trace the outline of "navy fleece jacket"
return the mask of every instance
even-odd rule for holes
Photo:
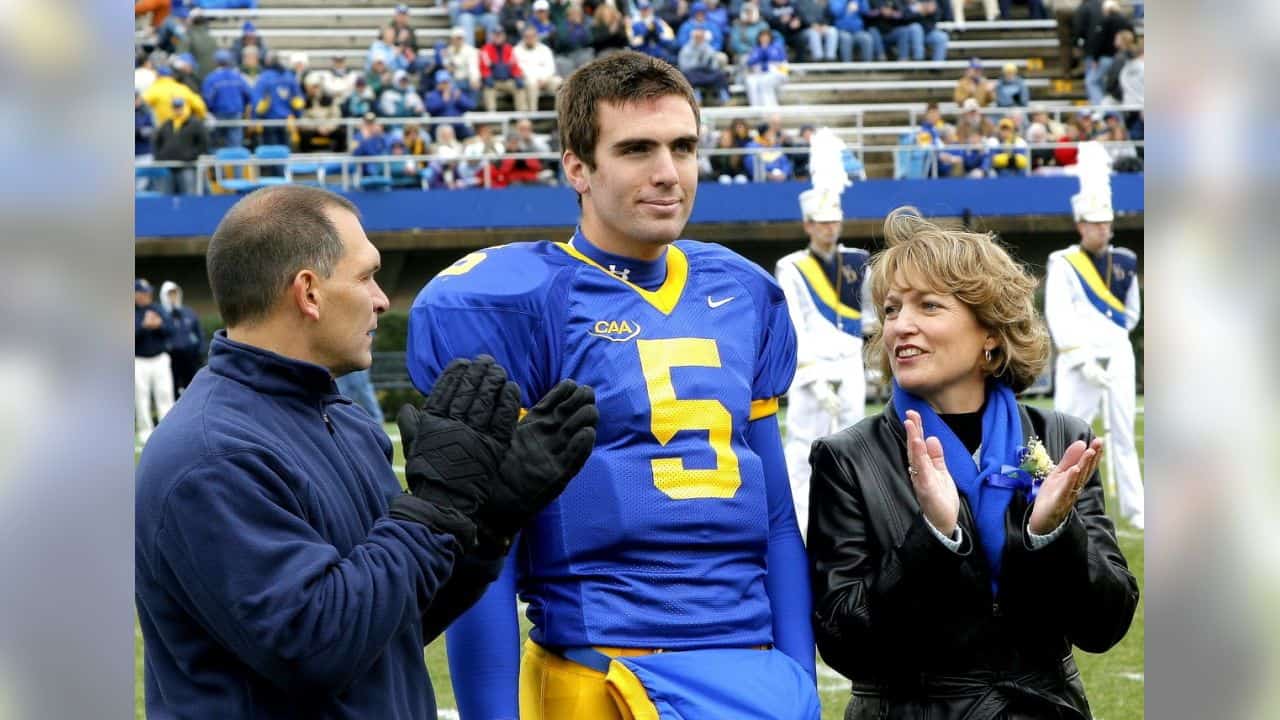
[[[208,368],[202,370],[148,442],[136,471],[135,593],[145,648],[146,703],[148,718],[435,718],[435,700],[423,660],[424,622],[438,632],[448,618],[423,617],[452,572],[459,549],[451,535],[435,533],[422,524],[387,518],[388,502],[402,491],[390,465],[391,442],[369,416],[338,393],[326,369],[231,341],[221,331],[211,344]],[[499,557],[482,584],[497,575]]]

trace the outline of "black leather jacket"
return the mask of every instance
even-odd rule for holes
[[[1100,478],[1096,472],[1081,493],[1063,534],[1042,549],[1031,551],[1026,534],[1029,505],[1022,491],[1015,495],[1006,514],[1006,536],[999,596],[993,598],[986,559],[974,545],[975,521],[962,494],[959,522],[965,540],[957,553],[948,549],[929,531],[907,474],[905,431],[890,404],[883,412],[813,444],[808,542],[815,611],[815,639],[826,663],[852,680],[854,697],[846,718],[1091,718],[1070,646],[1101,653],[1116,644],[1128,631],[1138,600],[1138,585],[1117,545],[1113,523],[1105,514]],[[1051,457],[1060,458],[1071,441],[1092,437],[1088,427],[1077,418],[1020,405],[1024,433],[1041,437]]]

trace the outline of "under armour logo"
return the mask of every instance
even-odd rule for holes
[[[608,267],[608,272],[619,279],[626,281],[629,279],[630,268],[618,269],[616,265],[610,264]]]

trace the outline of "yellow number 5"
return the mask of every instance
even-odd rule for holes
[[[686,469],[681,457],[654,458],[651,462],[655,486],[672,499],[732,498],[741,484],[738,458],[731,448],[732,416],[721,402],[711,399],[677,399],[670,370],[679,366],[722,367],[715,340],[698,338],[675,338],[653,340],[636,340],[651,407],[652,418],[651,429],[659,444],[665,447],[680,430],[707,430],[716,458],[716,467],[711,469]]]

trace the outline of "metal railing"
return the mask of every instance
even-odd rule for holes
[[[1068,143],[1047,142],[1043,143],[1028,143],[1016,146],[984,144],[978,147],[968,143],[937,147],[933,146],[901,145],[894,148],[894,179],[906,178],[902,166],[911,156],[923,160],[923,178],[934,179],[940,178],[941,155],[948,154],[958,156],[956,161],[963,162],[963,154],[979,149],[984,153],[1009,148],[1015,154],[1025,154],[1028,161],[1028,168],[1024,171],[1011,171],[1015,174],[1027,175],[1044,174],[1068,174],[1065,169],[1057,166],[1058,170],[1047,173],[1038,173],[1030,166],[1032,162],[1031,152],[1038,150],[1057,150],[1071,148],[1079,148],[1082,142]],[[1141,140],[1127,140],[1123,141],[1096,141],[1109,151],[1118,150],[1131,151],[1136,158],[1139,149],[1145,149],[1145,142]],[[959,175],[949,176],[958,178],[967,177],[963,172]]]
[[[1144,110],[1144,105],[1075,105],[1059,103],[1037,103],[1028,106],[1008,107],[982,107],[977,110],[985,117],[1006,117],[1018,112],[1027,117],[1040,109],[1049,114],[1055,122],[1061,123],[1063,114],[1075,114],[1085,111],[1092,113],[1123,112],[1140,112]],[[924,108],[916,109],[908,109],[909,126],[917,126]],[[955,114],[956,105],[952,103],[938,105],[941,112],[951,109],[950,114]]]
[[[315,174],[318,183],[335,185],[345,191],[361,188],[366,177],[378,177],[380,187],[389,189],[392,179],[413,180],[404,186],[428,190],[429,178],[422,173],[429,168],[464,167],[468,187],[492,188],[494,163],[504,160],[535,159],[557,165],[561,156],[555,152],[532,153],[474,153],[465,156],[434,154],[360,156],[322,153],[295,155],[285,159],[255,158],[223,160],[211,155],[201,156],[195,163],[169,162],[140,163],[137,167],[196,168],[196,195],[205,195],[220,176],[218,169],[280,167],[284,182],[296,181],[295,174]],[[985,143],[979,148],[966,143],[941,147],[908,145],[847,146],[860,160],[867,154],[877,155],[888,154],[894,158],[895,177],[899,176],[899,163],[908,153],[925,154],[925,177],[938,177],[938,157],[942,152],[958,155],[976,149],[990,151],[993,147]],[[761,156],[779,154],[795,157],[807,156],[809,148],[801,146],[765,146],[745,148],[700,148],[699,157],[757,156],[751,181],[762,182],[769,179]],[[1078,147],[1080,143],[1052,143],[1018,145],[1016,151],[1049,150]],[[1136,149],[1146,147],[1142,139],[1100,143],[1109,149],[1119,147]],[[337,183],[328,183],[328,167],[337,166]],[[369,166],[380,166],[381,172],[370,174],[364,169]],[[263,178],[245,175],[251,187]]]
[[[389,19],[395,10],[391,7],[336,7],[293,8],[202,9],[203,16],[214,20],[234,20],[267,18],[356,17],[364,17]],[[445,6],[435,7],[409,7],[409,17],[447,17],[449,13]]]

